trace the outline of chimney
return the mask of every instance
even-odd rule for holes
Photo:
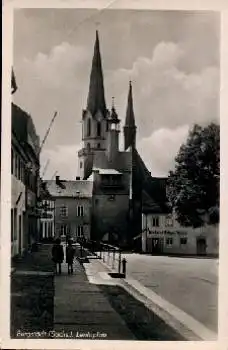
[[[76,176],[76,180],[80,180],[80,177],[78,176]]]

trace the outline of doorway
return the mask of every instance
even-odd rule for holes
[[[161,254],[163,251],[163,239],[161,238],[152,238],[152,254]]]
[[[205,238],[197,238],[197,255],[206,255],[207,251],[207,247],[206,240]]]

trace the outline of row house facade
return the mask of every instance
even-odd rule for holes
[[[82,238],[89,240],[90,239],[91,225],[92,195],[92,182],[81,180],[70,181],[66,180],[61,180],[57,175],[55,180],[45,180],[46,188],[52,198],[52,201],[49,200],[48,205],[52,204],[52,211],[54,214],[51,221],[49,221],[52,228],[50,231],[55,238],[59,237],[65,240],[67,237],[71,237],[75,240],[79,240]],[[44,229],[43,234],[44,236]]]
[[[22,255],[24,251],[31,247],[38,239],[38,223],[39,221],[37,209],[37,203],[39,187],[38,185],[39,179],[39,138],[37,135],[31,116],[20,108],[14,104],[12,104],[12,130],[11,153],[11,251],[12,257]]]

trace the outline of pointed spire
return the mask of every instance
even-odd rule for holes
[[[128,102],[127,107],[126,118],[125,122],[125,126],[135,127],[135,121],[133,105],[132,88],[132,84],[130,80],[129,85]]]
[[[96,38],[94,48],[94,54],[92,62],[92,68],[90,76],[90,81],[88,98],[87,103],[87,108],[91,113],[93,116],[99,109],[103,114],[105,117],[106,113],[106,106],[104,93],[103,76],[101,59],[99,41],[98,31],[96,29]]]
[[[128,99],[126,116],[124,130],[124,136],[125,150],[128,149],[129,146],[132,146],[134,149],[136,146],[136,129],[134,112],[133,105],[132,86],[131,80],[129,83],[129,88]]]

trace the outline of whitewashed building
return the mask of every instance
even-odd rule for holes
[[[146,252],[154,254],[195,255],[200,255],[217,256],[219,251],[219,242],[218,225],[206,225],[200,228],[184,227],[177,222],[173,213],[160,213],[153,210],[150,211],[146,210],[142,215],[142,252]]]

